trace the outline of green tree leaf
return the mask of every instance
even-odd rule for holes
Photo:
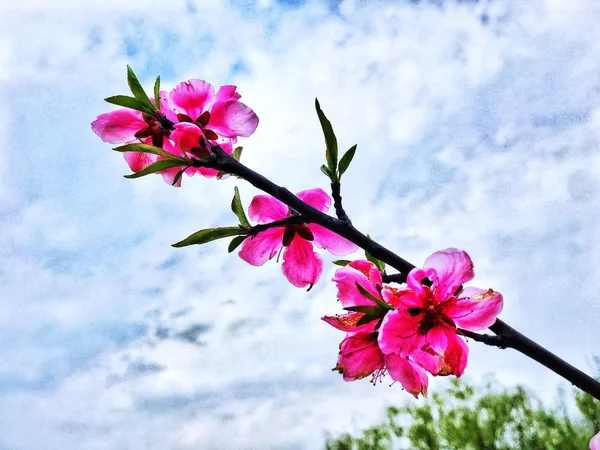
[[[349,166],[351,162],[354,157],[356,149],[357,149],[357,145],[355,144],[343,155],[339,163],[339,178],[341,179],[342,176],[345,172]]]
[[[386,267],[385,263],[376,258],[367,251],[365,249],[365,256],[367,260],[375,264],[379,271],[383,273],[385,271],[385,267]]]
[[[138,152],[149,153],[161,156],[168,158],[172,160],[179,161],[184,164],[188,164],[189,162],[183,158],[176,156],[171,153],[167,152],[161,148],[146,144],[138,143],[133,144],[129,144],[113,148],[114,151],[123,152]]]
[[[182,166],[181,161],[175,160],[160,160],[148,166],[144,169],[138,172],[129,175],[125,175],[125,178],[132,179],[141,177],[164,170],[169,168]]]
[[[225,227],[205,229],[197,231],[183,240],[171,245],[174,247],[183,247],[191,245],[198,245],[213,241],[222,238],[234,236],[247,235],[247,231],[238,226],[233,227]]]
[[[248,228],[251,226],[246,216],[241,200],[238,187],[236,186],[234,189],[234,196],[231,203],[231,208],[234,213],[238,218],[241,226]]]
[[[154,115],[155,113],[154,108],[150,108],[146,105],[136,99],[136,98],[124,95],[118,95],[116,96],[112,96],[104,99],[106,102],[127,108],[133,109],[147,114]]]
[[[387,303],[376,297],[369,292],[362,286],[358,283],[356,282],[355,284],[360,293],[367,298],[371,300],[381,307],[387,310],[393,310],[394,308],[393,306]]]
[[[234,251],[245,239],[249,237],[249,236],[240,235],[233,238],[228,247],[228,252],[230,253]]]
[[[361,306],[354,306],[343,308],[345,310],[353,312],[358,312],[369,315],[377,317],[383,317],[388,311],[388,309],[385,309],[375,306],[359,305]]]
[[[334,178],[328,167],[326,165],[322,165],[320,168],[321,171],[330,179],[332,183],[334,182]]]
[[[233,150],[232,156],[236,161],[240,161],[243,150],[243,147],[239,146]]]
[[[148,96],[145,92],[142,86],[134,72],[130,66],[127,66],[127,81],[131,91],[134,97],[142,104],[150,108],[154,112],[151,114],[154,114],[155,109]]]
[[[333,264],[340,266],[345,266],[351,263],[353,261],[349,260],[345,260],[341,259],[342,260],[335,260],[334,259]]]
[[[159,75],[156,79],[154,86],[154,101],[156,109],[160,111],[160,77]]]
[[[318,99],[315,99],[315,106],[325,139],[326,147],[326,159],[329,170],[330,170],[332,182],[336,182],[337,178],[336,173],[337,173],[338,155],[338,145],[336,137],[331,124],[325,115],[320,106]]]

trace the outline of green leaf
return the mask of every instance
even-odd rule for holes
[[[337,260],[333,261],[333,264],[340,266],[345,266],[352,262],[353,261],[347,260]]]
[[[383,317],[387,313],[388,309],[383,309],[377,306],[369,306],[364,305],[360,306],[355,306],[343,308],[345,310],[354,312],[358,312],[369,315],[377,317]]]
[[[375,264],[379,270],[382,274],[385,270],[385,263],[380,260],[376,258],[367,251],[365,249],[365,255],[367,260]],[[368,236],[370,240],[370,238],[368,235],[367,238]]]
[[[155,113],[154,108],[147,108],[149,107],[136,99],[136,98],[124,95],[118,95],[114,96],[103,99],[109,103],[128,108],[152,115]]]
[[[184,168],[177,172],[176,176],[175,176],[173,181],[171,185],[173,186],[177,186],[177,184],[180,180],[187,167],[184,167]]]
[[[127,81],[131,91],[134,97],[141,103],[151,108],[153,112],[155,109],[150,100],[148,96],[145,92],[142,86],[137,77],[130,66],[127,66]]]
[[[339,179],[343,175],[349,166],[355,154],[355,153],[357,146],[356,144],[350,148],[342,157],[339,163]]]
[[[243,147],[239,146],[235,148],[232,154],[232,156],[236,161],[240,161],[243,149]]]
[[[330,171],[327,166],[323,165],[322,165],[320,169],[331,181],[332,182],[334,182],[334,180]]]
[[[361,326],[363,325],[382,318],[380,317],[382,316],[374,316],[366,314],[356,323],[357,326]]]
[[[362,295],[371,300],[381,307],[382,308],[384,308],[388,310],[392,310],[395,308],[391,305],[390,305],[376,297],[366,290],[364,287],[357,283],[355,283],[357,288],[361,294]]]
[[[247,231],[238,226],[233,227],[225,227],[205,229],[197,231],[183,240],[171,245],[174,247],[183,247],[191,245],[200,245],[215,240],[227,237],[243,235],[247,234]]]
[[[238,187],[236,186],[234,189],[234,196],[231,203],[231,208],[234,213],[238,218],[241,225],[246,228],[250,228],[250,224],[246,216],[241,200]]]
[[[248,236],[239,235],[241,236],[236,236],[230,243],[228,247],[228,252],[230,253],[234,251]]]
[[[317,98],[315,100],[315,106],[325,139],[326,147],[326,160],[331,173],[333,175],[332,182],[337,181],[336,176],[338,160],[338,146],[336,137],[331,124],[321,109]]]
[[[154,86],[154,100],[156,109],[160,111],[160,77],[159,75],[156,79]]]
[[[145,176],[163,170],[174,167],[178,167],[182,165],[181,161],[173,160],[160,160],[148,166],[144,169],[138,172],[129,175],[125,175],[125,178],[133,179]]]
[[[183,158],[179,157],[160,148],[146,144],[136,143],[134,144],[129,144],[113,148],[114,151],[123,152],[138,152],[149,153],[169,158],[169,159],[179,161],[187,165],[189,162]]]

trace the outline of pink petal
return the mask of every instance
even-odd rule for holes
[[[332,280],[335,282],[338,289],[338,298],[344,307],[359,306],[366,305],[373,306],[374,302],[361,294],[356,285],[357,283],[375,297],[381,298],[378,288],[380,289],[382,285],[381,274],[374,264],[368,261],[357,260],[337,270]]]
[[[589,444],[589,449],[592,450],[600,450],[600,433],[599,433],[592,437]]]
[[[310,289],[318,280],[322,272],[323,266],[323,262],[320,256],[313,251],[312,243],[296,235],[292,242],[286,249],[283,254],[284,263],[282,265],[282,271],[290,283],[297,287],[301,287],[309,286]]]
[[[229,101],[214,104],[211,110],[211,117],[207,128],[221,136],[230,138],[239,136],[244,137],[250,136],[257,128],[259,121],[258,117],[251,108],[238,101]]]
[[[397,309],[386,314],[379,330],[378,340],[380,348],[384,354],[397,354],[401,356],[407,356],[411,354],[415,348],[419,348],[426,344],[425,336],[418,332],[419,328],[420,316],[414,317],[404,315]]]
[[[229,101],[235,101],[242,97],[240,94],[236,92],[237,87],[233,85],[225,85],[220,87],[215,96],[214,103],[219,103]]]
[[[359,326],[357,323],[365,316],[363,313],[351,312],[350,313],[333,316],[326,316],[322,317],[322,320],[339,330],[351,333],[360,332],[371,332],[375,331],[376,320],[370,322]]]
[[[357,245],[331,231],[317,224],[308,224],[308,226],[312,231],[314,238],[314,242],[317,247],[327,250],[334,255],[340,256],[355,252],[358,249]]]
[[[242,259],[252,265],[257,266],[263,265],[268,260],[274,257],[279,249],[282,247],[283,228],[272,228],[257,234],[254,238],[250,237],[244,240],[239,255]]]
[[[361,379],[367,377],[377,370],[384,368],[384,357],[378,347],[376,338],[367,333],[358,333],[345,338],[340,345],[340,351],[337,364],[334,370],[336,370],[342,374],[345,381],[352,381]]]
[[[332,199],[326,192],[319,188],[302,191],[296,194],[298,198],[312,206],[316,209],[322,212],[327,212],[330,207],[332,203]]]
[[[164,181],[168,184],[175,187],[181,187],[182,177],[180,177],[178,181],[174,185],[174,181],[177,175],[181,169],[181,167],[171,167],[173,168],[166,169],[159,172],[163,177]]]
[[[407,310],[410,308],[421,308],[425,306],[425,304],[422,298],[409,289],[398,289],[388,286],[384,286],[381,292],[381,296],[385,302],[393,306],[401,313],[408,314]]]
[[[451,318],[458,327],[474,331],[487,328],[492,325],[503,308],[503,298],[501,294],[490,289],[486,290],[472,287],[468,287],[463,289],[459,299],[445,311],[446,315]]]
[[[450,248],[445,250],[436,252],[427,258],[424,265],[425,269],[431,268],[436,270],[437,276],[437,280],[432,280],[439,289],[439,298],[444,299],[448,298],[455,292],[458,287],[474,278],[474,273],[472,260],[466,252],[454,248]]]
[[[391,378],[395,381],[400,382],[406,391],[410,393],[416,398],[421,394],[426,397],[427,396],[428,378],[422,367],[406,358],[391,354],[385,355],[385,365]]]
[[[153,154],[138,152],[124,152],[123,155],[130,168],[134,172],[138,172],[142,170],[146,167],[154,162],[158,159],[158,156]]]
[[[280,201],[269,195],[256,195],[251,202],[248,211],[251,219],[259,223],[267,223],[278,220],[284,219],[288,214],[288,207]]]
[[[196,120],[209,106],[213,100],[214,96],[214,89],[211,84],[203,80],[195,79],[188,80],[190,81],[179,83],[169,94],[169,104],[176,112],[188,115],[192,120]]]
[[[463,340],[450,330],[446,330],[447,345],[445,349],[437,352],[432,348],[427,345],[423,345],[419,348],[411,352],[411,357],[434,376],[454,375],[459,377],[463,374],[467,363],[468,355],[468,348]]]
[[[170,136],[170,139],[174,141],[175,145],[180,149],[186,152],[190,152],[192,148],[199,147],[201,138],[203,134],[199,127],[191,123],[182,122],[176,124],[173,131]]]
[[[105,142],[113,144],[125,143],[137,141],[134,135],[138,131],[148,127],[142,117],[142,113],[138,111],[130,109],[119,109],[111,112],[99,115],[95,121],[91,125],[93,131]]]
[[[435,274],[435,270],[431,269],[424,270],[417,268],[413,268],[409,273],[407,277],[407,283],[408,287],[412,290],[418,295],[425,295],[428,291],[430,289],[422,284],[422,280],[426,278],[433,279]]]

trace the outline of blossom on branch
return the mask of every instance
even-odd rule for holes
[[[258,118],[252,109],[239,101],[241,96],[236,90],[235,86],[228,85],[220,87],[217,93],[211,84],[203,80],[193,79],[179,84],[168,93],[164,91],[160,92],[160,109],[151,114],[133,109],[124,108],[100,115],[92,124],[92,129],[103,141],[115,144],[143,143],[158,147],[176,156],[190,160],[209,157],[211,145],[219,145],[226,153],[231,154],[238,137],[248,137],[254,132],[258,124]],[[210,168],[185,166],[183,165],[159,171],[168,183],[177,186],[181,184],[181,174],[185,173],[189,176],[199,173],[207,178],[217,176],[217,171]],[[139,172],[155,162],[169,158],[150,153],[136,152],[124,152],[124,156],[132,172]]]
[[[319,225],[311,223],[303,224],[286,224],[270,228],[246,239],[243,243],[239,255],[245,261],[256,266],[260,266],[277,255],[283,250],[283,260],[282,269],[283,273],[290,283],[297,287],[311,287],[318,281],[323,269],[323,262],[321,258],[313,249],[313,244],[317,247],[326,250],[335,255],[345,255],[356,251],[357,246],[333,232]],[[295,214],[283,203],[273,197],[266,195],[258,195],[253,198],[248,210],[250,218],[260,224],[266,224],[291,217]],[[332,201],[329,195],[319,188],[302,191],[297,194],[298,198],[322,212],[327,212],[331,205]]]
[[[458,335],[458,328],[474,331],[486,328],[494,323],[503,306],[503,299],[501,294],[494,291],[470,287],[463,288],[463,283],[470,281],[474,276],[472,261],[466,252],[455,249],[448,249],[435,253],[426,259],[424,269],[415,268],[408,274],[407,281],[408,288],[400,290],[383,290],[383,298],[388,302],[396,305],[396,309],[384,317],[379,334],[379,344],[384,354],[396,354],[404,357],[409,356],[433,375],[450,375],[461,376],[467,364],[468,352],[466,344]]]

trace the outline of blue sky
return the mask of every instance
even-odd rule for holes
[[[357,157],[345,177],[344,199],[355,225],[417,265],[435,250],[452,247],[467,249],[476,263],[476,285],[494,287],[506,296],[502,319],[590,373],[599,338],[597,296],[600,287],[599,184],[600,107],[598,6],[591,0],[510,2],[275,1],[64,1],[59,4],[25,0],[9,7],[7,25],[0,36],[0,81],[5,100],[0,113],[0,360],[0,449],[76,448],[171,449],[320,448],[327,431],[336,434],[375,422],[386,404],[412,401],[398,386],[374,388],[367,383],[345,383],[333,372],[340,335],[318,319],[338,311],[328,263],[320,283],[309,294],[286,283],[276,262],[257,269],[226,253],[226,243],[176,250],[169,245],[200,228],[234,223],[228,205],[236,184],[246,204],[258,192],[236,180],[185,179],[183,189],[170,188],[158,177],[126,181],[126,163],[91,132],[89,123],[111,107],[102,98],[126,92],[125,67],[129,63],[148,87],[159,73],[166,89],[187,78],[204,78],[216,85],[234,84],[262,120],[255,135],[243,141],[245,163],[294,191],[327,185],[320,172],[324,146],[312,105],[316,96],[332,121],[343,148],[358,143]],[[491,371],[505,384],[523,383],[551,401],[560,379],[519,355],[472,344],[467,377],[475,382]],[[434,379],[430,390],[443,389],[443,380]]]

